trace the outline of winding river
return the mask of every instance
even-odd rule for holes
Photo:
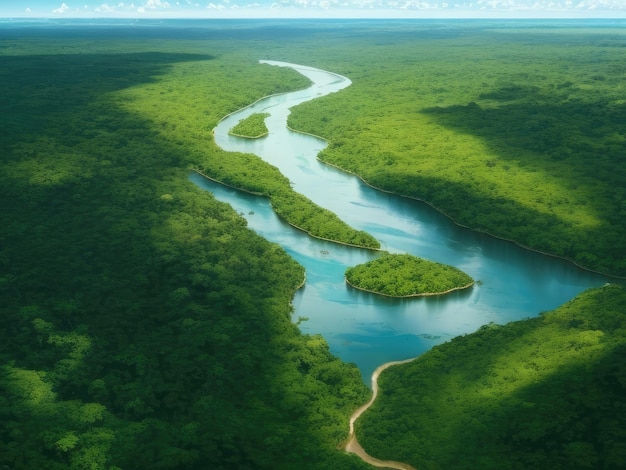
[[[346,77],[309,67],[273,61],[261,61],[270,65],[291,67],[309,78],[313,84],[305,90],[267,97],[223,119],[214,131],[217,144],[226,150],[253,153],[276,166],[289,178],[295,189],[320,205],[330,209],[355,228],[369,232],[380,241],[383,249],[392,252],[404,252],[457,267],[481,282],[473,288],[445,296],[401,300],[377,296],[349,288],[344,281],[345,268],[373,259],[376,253],[314,239],[282,222],[273,212],[267,199],[240,192],[205,179],[195,173],[190,177],[196,184],[214,194],[217,199],[229,203],[246,218],[250,227],[268,240],[278,243],[307,270],[306,286],[296,293],[293,303],[295,308],[294,321],[302,317],[300,328],[304,333],[320,334],[328,341],[331,351],[345,361],[357,363],[366,384],[379,364],[412,358],[440,343],[462,334],[469,333],[490,322],[501,324],[534,316],[563,304],[585,289],[611,282],[608,278],[582,270],[565,261],[523,249],[511,243],[460,227],[426,204],[374,190],[353,176],[319,162],[315,157],[327,143],[316,137],[291,131],[285,126],[290,107],[329,93],[337,92],[351,83]],[[261,112],[271,113],[266,122],[270,134],[260,139],[242,139],[228,135],[228,130],[244,117]]]

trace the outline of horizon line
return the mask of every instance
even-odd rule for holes
[[[0,16],[0,20],[137,20],[244,20],[295,20],[299,19],[308,20],[346,20],[350,19],[359,20],[428,20],[436,19],[441,20],[626,20],[626,11],[618,11],[604,10],[595,15],[571,14],[576,13],[565,10],[559,11],[563,14],[543,14],[539,11],[535,11],[536,14],[520,15],[521,11],[510,11],[500,10],[481,15],[468,11],[466,15],[441,14],[437,15],[420,15],[416,14],[411,16],[403,15],[399,13],[386,15],[307,15],[233,15],[193,16],[126,16],[122,15],[106,16],[91,16],[87,15],[75,16],[33,16],[29,15],[19,16]],[[619,12],[619,16],[614,15]]]

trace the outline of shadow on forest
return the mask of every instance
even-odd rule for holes
[[[623,305],[625,297],[623,288],[606,286],[583,294],[565,306],[536,318],[504,325],[485,325],[473,334],[458,337],[437,347],[414,362],[388,371],[381,379],[383,407],[366,425],[365,433],[371,440],[370,446],[420,468],[427,466],[434,468],[621,468],[626,456],[622,410],[626,391],[624,358],[626,347],[623,334]],[[411,393],[417,388],[423,390],[422,394]]]
[[[346,459],[345,469],[356,467],[332,447],[344,436],[348,408],[364,400],[366,391],[357,368],[332,357],[324,340],[302,337],[289,317],[289,302],[304,273],[286,254],[253,233],[229,206],[219,203],[187,181],[188,153],[153,130],[154,124],[123,109],[107,95],[112,91],[157,80],[174,61],[207,60],[209,55],[142,53],[7,57],[0,59],[3,117],[7,118],[0,142],[3,159],[0,163],[0,199],[8,202],[0,215],[0,287],[3,301],[0,307],[0,358],[11,365],[0,371],[0,387],[12,400],[0,405],[0,433],[8,438],[0,443],[0,464],[20,468],[21,459],[28,458],[29,468],[56,465],[106,466],[113,464],[126,468],[272,468],[278,460],[290,468],[342,468],[337,462]],[[4,172],[5,167],[25,169],[34,174],[49,170],[42,164],[76,170],[51,183],[34,184],[19,171]],[[97,404],[99,415],[93,422],[75,418],[82,404]],[[44,392],[40,401],[29,400],[24,391],[35,385]],[[80,356],[73,345],[82,341],[88,344]]]
[[[167,53],[157,52],[139,52],[135,53],[103,54],[65,54],[41,55],[0,56],[0,87],[3,91],[0,97],[0,112],[3,117],[3,136],[1,143],[3,148],[44,131],[47,122],[55,126],[53,121],[89,104],[96,98],[107,93],[141,84],[155,82],[155,77],[165,73],[171,65],[177,62],[212,60],[213,56],[201,54]]]
[[[496,394],[491,398],[483,398],[481,405],[467,412],[476,419],[462,421],[457,428],[452,428],[445,441],[450,458],[444,466],[499,468],[503,465],[512,468],[548,468],[558,462],[570,468],[590,468],[598,466],[604,468],[620,468],[626,457],[626,450],[622,444],[625,434],[615,413],[623,403],[623,397],[626,390],[623,380],[625,372],[623,362],[626,351],[626,344],[607,348],[602,356],[587,360],[581,358],[562,365],[553,373],[518,388],[511,394]],[[477,361],[472,362],[472,375],[476,377],[475,383],[468,379],[464,386],[469,390],[480,389],[494,374],[489,358],[496,358],[501,354],[497,351],[480,352],[488,359],[483,362],[485,368],[475,368]],[[538,367],[533,361],[518,364],[520,368]],[[503,345],[501,355],[508,356],[508,345]],[[556,361],[563,361],[563,357],[552,357]]]
[[[594,465],[603,460],[605,468],[619,468],[626,457],[626,450],[621,443],[626,435],[615,418],[615,409],[623,400],[626,389],[624,382],[624,358],[626,354],[626,345],[622,344],[606,351],[603,357],[596,361],[582,361],[563,368],[543,381],[520,389],[511,398],[519,405],[507,409],[499,421],[499,428],[503,430],[499,437],[500,442],[520,454],[520,460],[535,461],[543,457],[550,461],[573,457],[581,466]],[[529,413],[527,404],[535,402],[533,412]]]
[[[626,125],[626,105],[585,94],[568,82],[556,86],[551,94],[542,93],[535,87],[523,85],[510,85],[480,95],[482,105],[473,102],[466,105],[428,108],[421,111],[448,128],[483,139],[488,148],[498,157],[473,170],[477,178],[495,169],[505,179],[510,168],[512,178],[516,167],[528,172],[543,172],[562,182],[562,188],[549,190],[547,197],[557,200],[561,211],[567,211],[569,207],[585,207],[590,221],[580,220],[578,229],[572,223],[547,214],[535,214],[529,208],[511,201],[500,199],[491,202],[492,214],[473,216],[476,221],[488,217],[492,222],[484,226],[510,227],[504,237],[523,240],[531,246],[575,260],[585,266],[605,272],[623,274],[623,263],[609,261],[623,259],[624,246],[623,218],[626,205],[626,144],[623,138],[623,130]],[[596,257],[586,252],[596,253],[616,266],[609,268],[598,264]],[[460,195],[449,197],[458,201],[460,196],[471,202],[473,197],[461,188],[456,188]],[[543,234],[535,230],[526,237],[526,226],[544,227]],[[549,207],[553,204],[550,199],[540,201]],[[442,198],[434,193],[430,200],[437,201]],[[450,191],[435,182],[446,195]],[[472,207],[464,207],[459,212],[470,212]],[[560,225],[561,235],[553,233]]]
[[[584,180],[591,174],[600,178],[609,186],[623,186],[626,179],[623,169],[626,159],[625,144],[618,136],[626,125],[626,106],[597,98],[588,99],[583,95],[568,92],[572,84],[568,82],[556,86],[553,94],[540,93],[536,87],[521,85],[507,86],[481,95],[480,99],[496,104],[481,106],[473,102],[467,105],[428,108],[422,111],[446,127],[482,138],[498,154],[500,161],[492,164],[506,164],[507,160],[524,160],[564,177]],[[557,169],[553,169],[553,162],[558,162]],[[563,173],[564,165],[568,172]]]

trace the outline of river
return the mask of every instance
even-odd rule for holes
[[[307,285],[296,293],[293,303],[295,308],[294,319],[307,318],[298,325],[304,333],[322,335],[329,343],[331,351],[345,361],[356,363],[368,385],[373,371],[381,364],[417,356],[436,345],[457,336],[472,332],[490,322],[501,324],[534,316],[563,304],[584,290],[610,282],[609,278],[583,270],[566,261],[527,250],[505,241],[460,227],[426,204],[374,190],[353,176],[321,163],[315,158],[327,143],[316,137],[291,131],[285,127],[289,109],[295,105],[329,93],[337,92],[352,83],[346,77],[304,66],[263,60],[270,65],[291,66],[312,80],[313,84],[305,90],[265,98],[225,118],[214,130],[216,143],[226,150],[253,153],[276,166],[290,179],[295,190],[334,212],[353,227],[370,233],[380,241],[383,249],[392,252],[406,252],[423,258],[455,266],[480,282],[473,288],[444,296],[407,299],[393,299],[357,291],[344,283],[344,272],[348,267],[373,259],[377,253],[314,239],[282,222],[273,212],[267,199],[240,192],[205,179],[195,173],[190,177],[196,184],[214,194],[217,199],[228,203],[248,220],[248,226],[267,239],[279,244],[306,269]],[[251,113],[271,113],[266,122],[270,134],[262,139],[245,139],[228,136],[228,130]]]

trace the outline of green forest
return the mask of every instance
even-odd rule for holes
[[[347,283],[353,287],[382,295],[397,297],[410,297],[443,294],[456,290],[470,287],[474,282],[470,276],[455,267],[434,262],[406,254],[396,254],[384,253],[383,255],[371,261],[347,269],[345,274]]]
[[[292,298],[305,279],[304,270],[279,246],[256,235],[235,211],[188,181],[193,168],[219,181],[269,197],[279,216],[315,236],[377,249],[378,242],[290,189],[288,180],[276,168],[251,155],[222,152],[210,132],[224,116],[264,96],[304,88],[309,81],[293,70],[258,64],[262,58],[307,64],[345,75],[353,81],[349,88],[294,108],[289,125],[330,141],[321,158],[359,176],[374,186],[427,201],[460,223],[610,274],[626,276],[625,83],[626,39],[621,28],[519,26],[475,23],[383,22],[216,22],[178,26],[10,25],[0,28],[0,400],[0,467],[19,469],[365,469],[369,466],[337,449],[347,436],[349,415],[371,396],[356,366],[337,360],[322,337],[302,334],[293,321]],[[536,462],[558,468],[619,468],[624,461],[624,291],[613,286],[586,293],[552,313],[508,326],[491,325],[438,347],[413,364],[390,369],[382,376],[383,395],[356,431],[371,454],[419,464],[419,468],[461,468],[470,461],[492,469],[509,456],[518,469]],[[405,412],[418,396],[422,416]]]
[[[250,138],[260,138],[268,134],[269,132],[265,123],[265,118],[270,115],[267,113],[254,113],[238,122],[229,132],[230,134],[241,137]]]
[[[290,127],[319,135],[331,142],[319,158],[359,175],[372,186],[426,201],[454,219],[458,223],[542,251],[570,259],[587,268],[626,277],[626,136],[625,74],[626,70],[626,39],[621,28],[586,27],[578,25],[549,27],[533,21],[489,28],[467,22],[408,25],[393,34],[386,31],[383,24],[360,37],[335,33],[336,43],[324,45],[325,59],[310,58],[309,64],[348,76],[354,83],[340,93],[308,102],[293,109],[289,119]]]
[[[0,77],[3,129],[0,139],[0,415],[0,466],[13,469],[136,469],[365,468],[358,459],[335,450],[347,433],[347,417],[369,395],[356,366],[339,362],[321,337],[302,335],[292,322],[290,300],[304,278],[304,271],[280,248],[255,235],[235,212],[188,181],[188,168],[205,159],[225,157],[210,145],[211,130],[222,116],[261,96],[303,86],[298,74],[266,66],[264,72],[231,41],[189,42],[176,38],[156,39],[149,33],[71,28],[67,30],[0,30]]]
[[[357,422],[357,434],[362,445],[371,455],[406,462],[420,469],[616,469],[624,468],[626,460],[626,360],[626,318],[624,310],[626,290],[614,284],[584,293],[561,307],[535,318],[500,326],[492,324],[483,326],[478,331],[435,347],[409,364],[388,368],[379,379],[379,395],[373,406]]]

